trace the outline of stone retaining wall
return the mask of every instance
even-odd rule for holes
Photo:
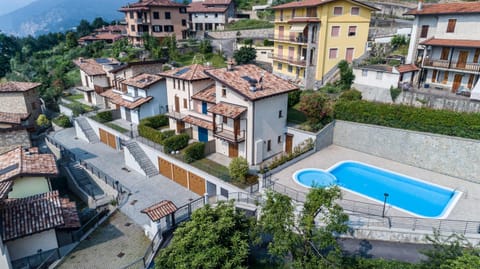
[[[207,34],[209,38],[218,39],[232,39],[237,38],[237,32],[241,32],[240,38],[244,39],[245,38],[260,38],[264,39],[270,37],[268,36],[273,36],[274,32],[274,28],[267,28],[265,29],[253,29],[249,30],[229,31],[224,31],[208,32]]]

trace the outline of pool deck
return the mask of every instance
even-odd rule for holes
[[[293,180],[292,175],[298,170],[306,168],[314,168],[327,169],[339,162],[348,160],[361,162],[419,179],[463,192],[460,198],[449,214],[445,219],[458,220],[474,220],[478,221],[480,217],[480,208],[478,205],[480,202],[480,184],[473,183],[468,181],[427,170],[386,159],[335,145],[332,145],[272,175],[272,179],[283,185],[299,191],[308,192],[308,189],[300,185]],[[348,191],[342,190],[343,198],[356,201],[381,204],[372,200],[359,196]],[[416,217],[412,215],[387,206],[386,215],[395,216]]]

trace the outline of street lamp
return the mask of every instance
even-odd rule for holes
[[[388,193],[384,193],[384,201],[382,214],[382,218],[384,218],[385,214],[385,210],[387,198],[389,195]]]

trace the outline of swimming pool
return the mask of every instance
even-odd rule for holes
[[[461,192],[390,171],[358,162],[350,161],[346,161],[337,164],[325,171],[311,168],[297,171],[293,176],[296,182],[306,187],[310,188],[314,186],[321,187],[326,187],[332,185],[337,185],[342,188],[364,197],[383,203],[385,198],[385,194],[388,194],[387,199],[387,204],[398,209],[420,217],[431,218],[445,218],[459,199]],[[333,175],[336,179],[328,181],[324,179],[329,178],[327,174]]]

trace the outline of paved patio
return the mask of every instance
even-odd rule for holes
[[[200,197],[196,194],[167,178],[161,175],[148,178],[132,170],[128,171],[121,169],[126,166],[123,151],[118,151],[113,149],[102,143],[90,144],[80,139],[76,139],[75,128],[68,128],[57,132],[52,136],[74,153],[116,179],[132,191],[126,204],[119,209],[136,223],[141,226],[149,223],[149,218],[144,214],[139,211],[163,200],[171,200],[176,206],[181,206],[187,203],[192,199],[196,199]]]
[[[464,220],[479,220],[480,212],[480,184],[476,184],[471,182],[423,169],[353,150],[335,145],[332,145],[286,168],[272,176],[272,180],[278,180],[279,183],[300,191],[308,192],[308,189],[296,183],[292,178],[293,173],[300,169],[307,168],[315,168],[326,169],[341,161],[351,160],[361,162],[389,170],[437,184],[446,187],[462,191],[463,193],[447,219]],[[358,201],[362,202],[375,203],[374,201],[361,197],[350,192],[341,190],[345,199]],[[412,215],[399,211],[393,208],[387,208],[386,214],[394,216],[403,216],[412,217]]]

